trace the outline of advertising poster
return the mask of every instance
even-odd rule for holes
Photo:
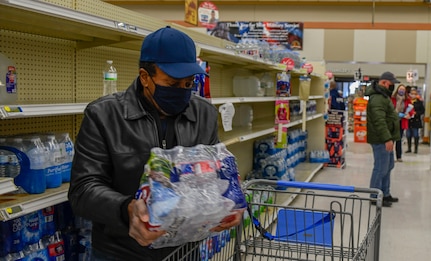
[[[189,23],[193,25],[198,25],[197,13],[198,1],[199,0],[185,0],[185,22]]]
[[[229,22],[218,22],[214,28],[208,31],[208,34],[236,43],[240,42],[253,41],[257,40],[260,41],[265,41],[270,44],[274,44],[282,46],[290,50],[302,50],[303,46],[303,22],[256,22],[234,21]]]
[[[214,3],[208,1],[204,1],[199,5],[198,12],[199,26],[202,27],[206,27],[208,32],[209,31],[213,30],[216,26],[219,20],[219,13],[218,9]]]

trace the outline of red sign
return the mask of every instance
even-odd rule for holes
[[[309,74],[313,72],[313,65],[309,63],[305,63],[302,67],[302,68],[306,69],[307,73]]]
[[[288,71],[289,71],[294,69],[295,61],[293,59],[289,58],[285,57],[287,58],[283,58],[281,61],[281,63],[287,66],[286,69]]]

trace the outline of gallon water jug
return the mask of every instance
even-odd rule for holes
[[[263,92],[261,89],[260,83],[259,79],[255,76],[234,76],[233,79],[233,92],[236,97],[250,97],[263,96]]]

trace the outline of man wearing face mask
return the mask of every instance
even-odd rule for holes
[[[192,146],[199,144],[211,145],[219,142],[217,120],[218,114],[216,108],[204,99],[191,94],[194,75],[206,73],[196,62],[196,48],[191,38],[184,33],[170,27],[166,27],[149,34],[142,43],[139,65],[139,75],[126,91],[103,97],[89,104],[85,110],[80,130],[76,140],[71,182],[68,196],[73,210],[76,215],[92,221],[92,260],[141,260],[148,261],[161,260],[172,252],[174,248],[152,249],[149,245],[165,232],[153,232],[146,229],[145,223],[150,219],[143,199],[135,200],[134,195],[138,188],[145,164],[149,157],[151,148],[158,147],[168,149],[177,145]],[[242,214],[237,212],[234,219],[222,223],[213,231],[221,231],[239,224]]]
[[[384,195],[383,202],[383,207],[390,207],[393,202],[398,202],[398,198],[392,197],[390,190],[390,175],[394,165],[394,154],[393,150],[395,141],[400,140],[400,132],[399,119],[390,97],[394,89],[394,84],[399,82],[391,72],[384,72],[381,76],[377,84],[369,85],[364,94],[369,97],[367,108],[367,141],[371,146],[373,151],[374,163],[369,187],[381,189]],[[372,195],[374,198],[376,195]]]

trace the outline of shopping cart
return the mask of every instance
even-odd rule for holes
[[[216,261],[291,260],[354,260],[379,261],[379,250],[382,200],[384,194],[378,189],[363,188],[330,184],[263,180],[253,180],[246,183],[244,188],[249,204],[248,210],[249,216],[245,216],[242,224],[231,233],[234,237],[218,254],[212,253],[210,259]],[[164,261],[204,261],[209,260],[207,252],[208,246],[203,242],[185,244],[180,247],[168,257]]]

